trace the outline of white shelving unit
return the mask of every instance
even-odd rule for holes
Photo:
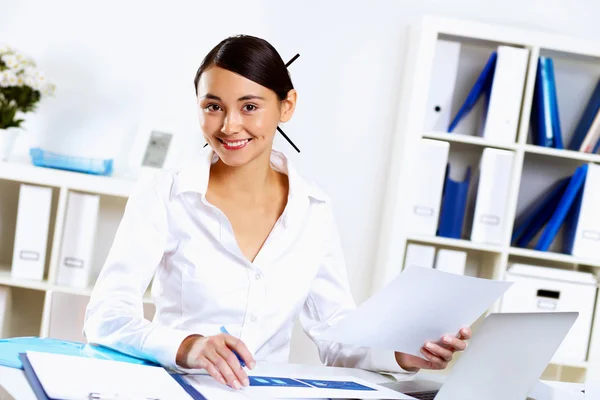
[[[67,332],[66,326],[70,326],[71,332],[64,339],[79,337],[81,330],[80,323],[93,287],[93,283],[87,288],[77,288],[56,284],[59,255],[68,195],[72,191],[96,194],[100,195],[100,205],[91,282],[95,282],[112,243],[114,235],[122,217],[127,199],[135,184],[135,180],[98,176],[33,166],[28,160],[12,160],[7,162],[0,162],[0,286],[10,287],[12,297],[11,308],[5,316],[5,337],[24,336],[49,336],[50,332]],[[16,279],[11,276],[12,256],[18,204],[19,188],[22,183],[52,188],[52,210],[45,270],[43,280]],[[55,310],[53,319],[51,315],[53,297],[70,295],[68,300],[54,301],[56,310],[56,304],[69,304],[69,309],[64,311],[62,318],[57,318],[62,313]],[[150,305],[151,299],[147,295],[144,302]],[[56,325],[62,325],[63,329],[58,331]]]
[[[573,173],[576,167],[585,163],[600,163],[600,155],[539,147],[532,144],[530,136],[530,121],[538,59],[540,55],[552,56],[554,62],[563,140],[566,146],[600,74],[600,42],[510,27],[428,16],[410,28],[397,122],[389,168],[388,185],[384,201],[378,255],[372,292],[378,290],[403,270],[406,247],[410,243],[428,244],[436,247],[462,250],[467,253],[467,275],[503,280],[508,267],[514,262],[591,272],[600,277],[600,257],[595,260],[582,259],[557,252],[561,243],[554,243],[549,252],[512,247],[510,242],[515,216],[554,182]],[[507,218],[509,222],[500,245],[473,243],[468,238],[452,239],[434,236],[413,236],[404,222],[410,210],[409,199],[405,190],[410,183],[411,171],[417,147],[422,137],[450,143],[450,162],[453,166],[477,168],[483,149],[489,147],[514,151],[515,155],[508,198]],[[508,143],[493,142],[477,135],[477,122],[467,117],[453,133],[428,131],[424,129],[437,40],[449,40],[462,43],[451,114],[455,115],[491,53],[500,45],[505,45],[528,49],[529,57],[516,141]],[[587,361],[564,364],[551,364],[545,373],[545,378],[575,381],[583,381],[588,363],[600,363],[600,306],[596,308]],[[496,312],[500,310],[498,301],[488,312]],[[470,114],[478,114],[477,107]]]

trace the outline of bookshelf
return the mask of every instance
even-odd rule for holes
[[[24,336],[38,336],[47,337],[51,331],[57,331],[57,325],[63,326],[62,332],[68,332],[63,328],[68,326],[72,328],[67,337],[59,338],[80,337],[82,327],[75,328],[73,321],[81,320],[95,281],[111,246],[115,233],[124,211],[127,199],[135,184],[134,180],[124,178],[97,176],[33,166],[29,160],[13,159],[5,162],[0,162],[0,231],[0,286],[9,287],[11,292],[10,308],[4,316],[4,329],[2,333],[5,337]],[[68,195],[70,191],[98,194],[100,198],[99,220],[96,231],[96,238],[90,286],[86,288],[70,287],[56,283],[60,248]],[[30,280],[11,277],[11,269],[20,183],[43,186],[52,188],[52,208],[44,276],[43,280]],[[69,296],[62,304],[69,304],[68,312],[58,312],[50,319],[52,297]],[[144,303],[149,306],[153,303],[148,292],[144,298]]]
[[[562,136],[566,147],[600,75],[600,42],[525,29],[431,16],[426,16],[409,29],[396,130],[394,134],[388,173],[388,182],[384,198],[378,249],[372,291],[378,290],[402,271],[407,246],[412,243],[425,244],[440,249],[464,250],[467,254],[466,274],[493,279],[504,279],[508,268],[512,263],[519,263],[588,272],[600,277],[600,259],[584,259],[560,253],[560,239],[555,241],[549,251],[545,252],[511,246],[511,236],[516,216],[554,182],[573,173],[576,167],[588,163],[600,163],[600,155],[542,147],[532,144],[530,123],[538,61],[540,55],[552,57],[554,61],[558,104],[561,120]],[[470,239],[466,228],[461,239],[452,239],[433,235],[413,234],[405,222],[411,209],[406,190],[412,184],[411,173],[421,138],[449,142],[449,164],[463,170],[469,165],[476,170],[484,148],[491,148],[513,151],[514,157],[507,198],[506,225],[501,244],[474,243]],[[477,105],[452,133],[425,128],[437,40],[460,42],[461,46],[452,103],[452,118],[456,114],[491,53],[501,45],[526,49],[529,54],[524,82],[515,141],[497,142],[478,135],[481,121],[476,118],[484,112]],[[583,361],[564,362],[560,360],[548,366],[543,378],[559,380],[584,381],[587,365],[600,363],[600,308],[596,306],[587,359]],[[487,312],[500,312],[500,301]],[[466,218],[473,217],[469,214],[469,203]],[[557,237],[562,236],[562,228]],[[596,303],[600,304],[597,294]]]

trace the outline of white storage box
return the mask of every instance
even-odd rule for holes
[[[513,286],[506,292],[502,300],[501,312],[564,312],[575,311],[579,312],[579,317],[552,359],[552,363],[576,363],[586,361],[593,317],[597,286],[597,282],[593,274],[559,269],[518,264],[514,264],[508,269],[505,280],[515,282]]]

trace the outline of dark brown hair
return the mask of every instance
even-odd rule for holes
[[[263,86],[275,92],[280,101],[286,99],[289,91],[294,88],[286,66],[280,55],[272,45],[265,40],[257,37],[246,35],[237,35],[225,39],[218,44],[206,55],[197,72],[194,81],[196,96],[198,92],[198,82],[203,72],[211,66],[216,66],[238,74]]]

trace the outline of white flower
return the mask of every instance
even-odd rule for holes
[[[0,72],[0,87],[16,86],[18,82],[18,80],[17,76],[15,72],[11,70],[5,70]]]
[[[48,82],[44,73],[36,68],[36,62],[27,56],[12,49],[7,46],[0,46],[0,60],[4,66],[4,70],[0,71],[0,103],[14,107],[19,107],[13,98],[7,95],[10,91],[1,92],[4,87],[29,87],[33,90],[39,91],[44,96],[54,94],[56,88],[54,84]]]
[[[41,90],[46,83],[46,79],[44,74],[40,71],[35,68],[31,67],[25,67],[19,74],[24,84],[36,90]]]
[[[45,82],[40,89],[40,92],[44,95],[50,95],[54,94],[56,88],[54,84]]]
[[[18,65],[19,70],[28,66],[34,66],[36,65],[33,59],[32,59],[21,53],[14,53],[16,57]]]
[[[19,62],[17,55],[11,54],[5,54],[1,56],[1,58],[5,65],[10,69],[17,69],[20,63]]]
[[[37,85],[36,72],[35,68],[30,67],[26,67],[22,72],[22,77],[24,81],[25,85],[29,86],[35,89]]]

